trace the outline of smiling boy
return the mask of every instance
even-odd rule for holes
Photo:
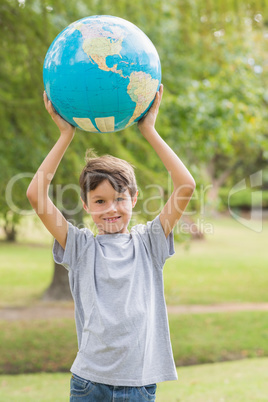
[[[45,106],[59,128],[61,135],[55,145],[39,168],[28,189],[27,194],[31,204],[46,227],[55,238],[53,252],[55,261],[63,265],[68,269],[70,285],[75,304],[75,315],[78,340],[78,354],[72,366],[71,391],[70,401],[91,402],[116,401],[124,402],[155,401],[156,382],[175,380],[177,376],[172,353],[164,295],[163,268],[165,262],[174,252],[172,229],[180,218],[190,199],[195,187],[195,182],[188,170],[177,156],[159,135],[154,127],[163,92],[162,84],[149,113],[137,124],[141,133],[151,145],[170,174],[173,182],[173,192],[161,212],[153,221],[143,225],[137,225],[130,229],[128,227],[138,194],[133,168],[127,162],[112,156],[90,157],[80,176],[81,197],[84,208],[92,217],[98,231],[97,237],[88,228],[80,230],[67,221],[48,197],[48,188],[59,164],[74,135],[75,129],[58,115],[44,93]]]
[[[128,233],[128,225],[132,215],[132,210],[136,203],[138,194],[136,181],[133,167],[127,162],[109,155],[98,157],[91,152],[91,157],[87,158],[87,163],[80,176],[81,198],[85,211],[91,215],[96,226],[99,234],[117,233]]]

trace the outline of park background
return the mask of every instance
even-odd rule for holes
[[[68,401],[69,369],[77,350],[75,329],[66,272],[62,267],[54,266],[51,253],[52,239],[33,215],[26,197],[26,190],[32,176],[57,138],[57,130],[43,106],[42,66],[47,50],[56,35],[72,22],[86,16],[101,14],[120,16],[134,23],[146,33],[157,48],[161,60],[164,95],[157,123],[159,133],[182,159],[197,181],[197,189],[184,217],[175,231],[176,255],[167,262],[165,269],[165,292],[168,306],[172,344],[179,375],[178,383],[159,384],[158,401],[263,401],[268,399],[268,316],[265,310],[268,302],[267,238],[268,178],[267,82],[268,74],[268,2],[264,0],[247,1],[229,0],[152,0],[131,2],[124,0],[56,0],[52,1],[20,0],[0,0],[1,51],[0,56],[0,120],[1,124],[0,147],[1,158],[0,181],[0,259],[0,401]],[[99,135],[78,131],[62,162],[51,187],[51,197],[64,214],[78,225],[92,223],[82,214],[77,187],[79,174],[83,166],[86,148],[94,148],[99,154],[110,153],[135,164],[140,197],[134,216],[136,221],[143,222],[154,217],[170,194],[171,189],[168,174],[134,125],[123,132]]]

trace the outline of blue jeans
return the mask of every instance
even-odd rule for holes
[[[148,402],[155,401],[156,384],[140,387],[113,386],[92,382],[84,379],[74,374],[73,374],[71,378],[70,389],[71,387],[70,398],[70,402]]]

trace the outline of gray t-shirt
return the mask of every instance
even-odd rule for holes
[[[94,382],[117,386],[140,386],[177,379],[177,375],[172,352],[164,294],[163,275],[163,266],[167,258],[174,254],[173,233],[166,238],[158,217],[144,225],[135,225],[129,234],[111,234],[94,236],[90,229],[78,229],[69,223],[68,235],[65,250],[55,241],[53,250],[54,260],[68,269],[70,286],[75,304],[75,316],[79,351],[71,369],[74,374]]]

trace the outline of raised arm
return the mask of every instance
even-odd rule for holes
[[[160,158],[170,175],[173,183],[173,191],[169,199],[163,208],[160,214],[160,221],[166,236],[167,237],[182,215],[195,189],[195,182],[192,176],[181,160],[159,135],[155,129],[155,124],[157,116],[163,93],[163,85],[161,84],[159,92],[157,94],[154,102],[148,113],[138,124],[139,129],[144,137],[152,146]]]
[[[66,220],[50,199],[48,195],[49,186],[54,176],[58,166],[65,152],[73,138],[75,132],[75,128],[60,117],[55,111],[45,92],[44,93],[44,99],[45,107],[60,130],[60,137],[43,162],[37,171],[30,184],[27,190],[27,196],[32,206],[45,226],[62,247],[65,248],[68,229],[68,224]]]

